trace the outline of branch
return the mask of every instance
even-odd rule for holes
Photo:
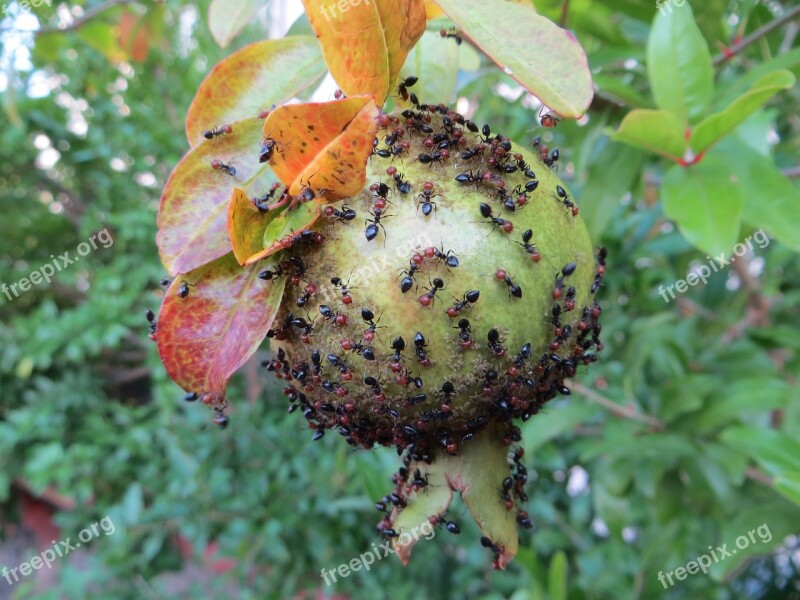
[[[788,10],[784,15],[773,20],[759,28],[713,58],[713,65],[717,67],[737,54],[750,45],[799,16],[800,16],[800,5]]]
[[[132,3],[135,0],[107,0],[87,10],[86,10],[82,16],[71,23],[63,27],[43,27],[36,31],[37,35],[53,33],[73,31],[78,29],[104,12],[119,6]]]
[[[561,13],[559,21],[559,26],[566,29],[566,24],[568,19],[569,9],[569,0],[563,0]]]
[[[579,383],[572,381],[572,389],[583,396],[590,401],[599,405],[616,415],[625,418],[648,424],[653,428],[660,431],[666,428],[665,423],[655,417],[626,408],[601,395],[593,390]]]

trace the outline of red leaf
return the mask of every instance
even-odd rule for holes
[[[160,357],[170,377],[185,390],[200,393],[209,392],[223,398],[229,378],[257,349],[271,327],[283,296],[285,278],[267,282],[258,279],[256,269],[243,270],[237,263],[233,255],[228,255],[175,279],[168,289],[161,308],[156,333]],[[189,287],[188,296],[181,298],[178,292],[184,281]]]

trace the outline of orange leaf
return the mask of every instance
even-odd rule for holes
[[[156,333],[160,357],[170,377],[185,390],[200,393],[210,393],[223,398],[228,379],[256,350],[268,332],[277,313],[285,286],[285,277],[266,282],[257,278],[257,269],[243,270],[229,254],[213,262],[175,279],[167,291],[159,315]],[[180,287],[185,284],[189,292],[183,298],[178,294]]]
[[[365,95],[330,102],[285,105],[272,111],[264,123],[263,135],[275,141],[274,152],[270,161],[273,171],[290,190],[293,195],[299,194],[305,186],[310,186],[326,201],[334,201],[354,195],[362,189],[366,179],[365,166],[372,150],[372,144],[378,127],[375,120],[378,110],[373,100]]]
[[[435,2],[435,0],[424,0],[427,20],[432,20],[444,16],[444,12]]]
[[[424,32],[426,24],[426,12],[423,0],[363,0],[351,0],[335,2],[328,0],[303,0],[308,18],[313,29],[320,41],[326,62],[331,73],[343,91],[349,96],[361,94],[372,94],[379,106],[383,104],[406,59],[408,53]]]
[[[128,52],[133,60],[137,62],[142,62],[147,58],[149,47],[149,29],[143,19],[129,11],[121,15],[119,25],[119,30],[120,46]]]

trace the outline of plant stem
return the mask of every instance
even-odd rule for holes
[[[784,15],[773,20],[759,28],[723,52],[714,57],[713,64],[715,67],[720,65],[753,43],[796,18],[800,15],[800,4],[786,11]]]
[[[585,397],[590,401],[595,403],[605,408],[614,414],[622,417],[648,424],[655,429],[660,431],[665,429],[665,423],[654,417],[628,409],[618,404],[596,392],[590,388],[586,387],[579,383],[572,381],[572,389]]]

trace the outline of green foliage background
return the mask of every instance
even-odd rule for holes
[[[57,587],[42,595],[25,582],[14,587],[14,598],[105,598],[170,598],[163,574],[182,568],[175,535],[187,538],[198,561],[210,541],[218,542],[218,556],[236,559],[234,570],[190,586],[185,597],[286,598],[324,588],[319,572],[371,549],[376,500],[386,491],[397,459],[394,451],[355,452],[331,434],[313,445],[300,417],[286,414],[284,398],[259,368],[234,380],[232,424],[219,431],[201,406],[183,404],[181,392],[167,379],[148,336],[143,308],[160,304],[160,265],[154,241],[159,191],[187,145],[182,122],[197,86],[213,65],[233,50],[265,36],[263,21],[253,21],[226,50],[216,47],[206,26],[206,2],[121,3],[75,31],[33,35],[13,30],[15,21],[0,21],[6,81],[0,142],[0,282],[14,282],[107,226],[115,243],[11,302],[0,295],[0,517],[13,521],[19,512],[17,480],[40,491],[52,485],[78,505],[56,517],[66,536],[109,514],[117,526],[116,534],[93,541],[87,569],[62,566]],[[703,191],[679,181],[671,197],[662,187],[682,175],[665,159],[610,138],[632,108],[654,108],[647,64],[659,60],[652,33],[656,7],[645,0],[570,2],[568,25],[586,48],[599,92],[585,123],[563,122],[554,130],[543,130],[522,98],[492,93],[514,84],[486,60],[459,74],[457,94],[477,104],[475,118],[521,142],[540,134],[561,151],[560,172],[573,189],[597,243],[609,247],[608,274],[603,292],[605,349],[601,360],[579,379],[584,387],[523,426],[534,529],[523,532],[521,552],[506,572],[492,572],[475,530],[465,526],[459,538],[439,529],[435,541],[419,545],[408,568],[389,558],[334,585],[333,591],[355,598],[789,598],[800,595],[800,441],[797,375],[800,371],[800,196],[797,191],[800,99],[796,85],[753,113],[713,151],[740,178],[732,184],[746,205],[744,222],[735,221],[735,242],[764,226],[771,243],[747,257],[750,266],[730,267],[667,305],[656,290],[683,278],[715,242],[682,221],[677,229],[665,215],[665,200],[696,214],[720,198],[722,174]],[[784,26],[714,70],[716,111],[741,95],[758,77],[781,68],[800,73],[798,33]],[[737,34],[754,32],[792,2],[693,2],[696,23],[712,55]],[[656,577],[765,523],[773,536],[666,591]],[[115,32],[122,13],[133,14],[147,31],[148,53],[144,62],[130,61]],[[44,139],[60,154],[54,166],[41,169]],[[540,12],[558,22],[562,3],[536,2]],[[45,25],[53,20],[55,7],[35,9]],[[30,53],[19,47],[10,56],[11,35],[21,36]],[[585,471],[589,484],[576,492],[570,485]],[[674,48],[675,59],[687,57],[684,45]]]

